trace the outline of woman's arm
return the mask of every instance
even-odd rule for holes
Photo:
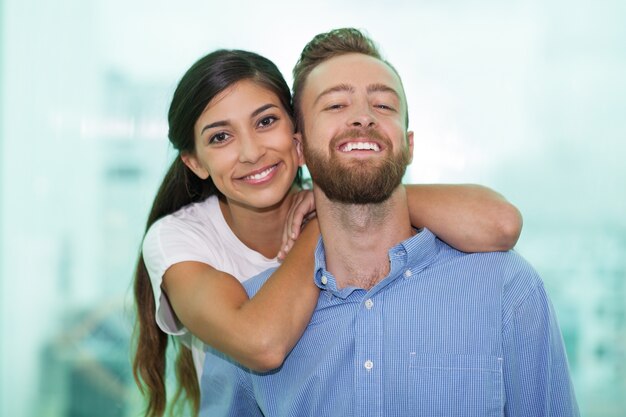
[[[512,249],[518,240],[522,226],[522,217],[519,210],[498,193],[486,187],[477,185],[406,185],[411,222],[415,227],[426,227],[448,244],[461,251],[470,252],[502,251]]]
[[[267,371],[280,366],[307,326],[318,299],[319,291],[313,280],[314,252],[319,236],[318,220],[312,220],[305,228],[283,263],[250,300],[241,283],[232,276],[202,263],[188,261],[172,265],[165,273],[162,286],[179,320],[195,335],[205,343],[226,354],[245,366],[257,371]]]

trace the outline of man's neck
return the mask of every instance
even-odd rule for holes
[[[339,203],[328,200],[321,190],[315,189],[316,208],[325,249],[327,270],[335,276],[338,288],[352,286],[369,289],[375,285],[387,275],[390,267],[388,253],[389,249],[412,235],[413,231],[410,223],[405,190],[403,186],[399,186],[388,200],[379,204],[360,205]]]

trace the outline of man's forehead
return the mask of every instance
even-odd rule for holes
[[[331,58],[323,62],[314,68],[309,75],[304,90],[305,96],[307,92],[314,95],[313,100],[326,90],[339,86],[354,88],[362,87],[371,90],[373,85],[378,87],[373,90],[381,90],[380,86],[386,86],[402,96],[402,86],[399,77],[388,64],[376,58],[364,54],[350,53]]]

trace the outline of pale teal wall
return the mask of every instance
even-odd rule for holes
[[[292,2],[237,2],[118,0],[0,0],[0,376],[0,416],[137,416],[139,401],[129,374],[128,336],[131,328],[130,286],[132,271],[149,205],[172,152],[167,145],[165,117],[172,91],[183,71],[201,55],[220,46],[255,50],[275,60],[290,82],[290,71],[303,45],[316,33],[340,26],[365,27],[402,75],[409,100],[411,125],[416,135],[416,157],[407,179],[414,182],[477,182],[497,189],[522,210],[526,224],[517,249],[539,270],[554,301],[564,333],[581,408],[588,417],[614,417],[626,415],[626,192],[626,116],[626,3],[620,0],[526,1],[395,1],[393,6],[364,0],[318,1],[297,10]]]
[[[4,28],[4,12],[3,1],[0,0],[0,155],[4,155],[3,142],[4,132],[2,126],[4,126],[4,113],[3,109],[4,99],[4,84],[3,79],[4,61],[4,30],[1,29]],[[4,229],[3,201],[4,197],[4,169],[0,165],[0,235]],[[3,318],[8,311],[0,306],[0,337],[4,337],[5,333],[4,328],[4,322]],[[5,239],[2,235],[0,238],[0,265],[4,265],[5,244]],[[2,404],[5,404],[4,381],[0,385],[0,411],[3,411]],[[5,362],[4,343],[0,343],[0,366],[3,366]],[[2,279],[4,270],[0,269],[0,288],[2,288]]]

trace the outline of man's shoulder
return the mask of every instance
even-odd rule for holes
[[[533,266],[523,257],[517,251],[511,250],[506,252],[495,252],[485,254],[485,256],[493,258],[495,264],[499,266],[501,271],[503,308],[504,310],[513,309],[525,300],[530,295],[534,293],[539,289],[543,287],[543,282],[540,276]]]
[[[472,255],[481,263],[485,263],[486,266],[502,272],[503,276],[509,279],[513,279],[517,277],[525,277],[532,282],[536,283],[540,280],[539,276],[533,266],[522,256],[516,250],[509,250],[509,251],[477,253]]]
[[[536,271],[528,261],[515,250],[488,252],[479,252],[469,253],[459,251],[451,247],[444,242],[439,241],[439,250],[436,263],[460,262],[479,268],[487,268],[494,271],[498,271],[510,275],[525,273],[536,275]]]
[[[498,283],[503,293],[514,292],[527,292],[538,286],[542,285],[542,280],[533,266],[515,250],[493,252],[467,253],[461,252],[441,242],[438,256],[434,264],[441,268],[450,269],[476,276],[482,276],[494,283]]]
[[[254,276],[247,280],[242,283],[249,297],[254,296],[259,290],[262,286],[269,278],[278,267],[274,267],[266,270]]]
[[[446,276],[451,281],[451,285],[457,285],[465,287],[469,291],[478,290],[486,296],[497,297],[502,301],[501,306],[504,312],[515,308],[532,294],[543,287],[543,281],[533,266],[522,256],[514,250],[498,252],[468,253],[460,252],[443,244],[436,261],[432,265],[435,273],[440,276]]]
[[[506,251],[490,252],[478,253],[474,255],[481,257],[493,264],[500,265],[511,271],[534,270],[530,263],[521,255],[516,250],[510,250]]]

